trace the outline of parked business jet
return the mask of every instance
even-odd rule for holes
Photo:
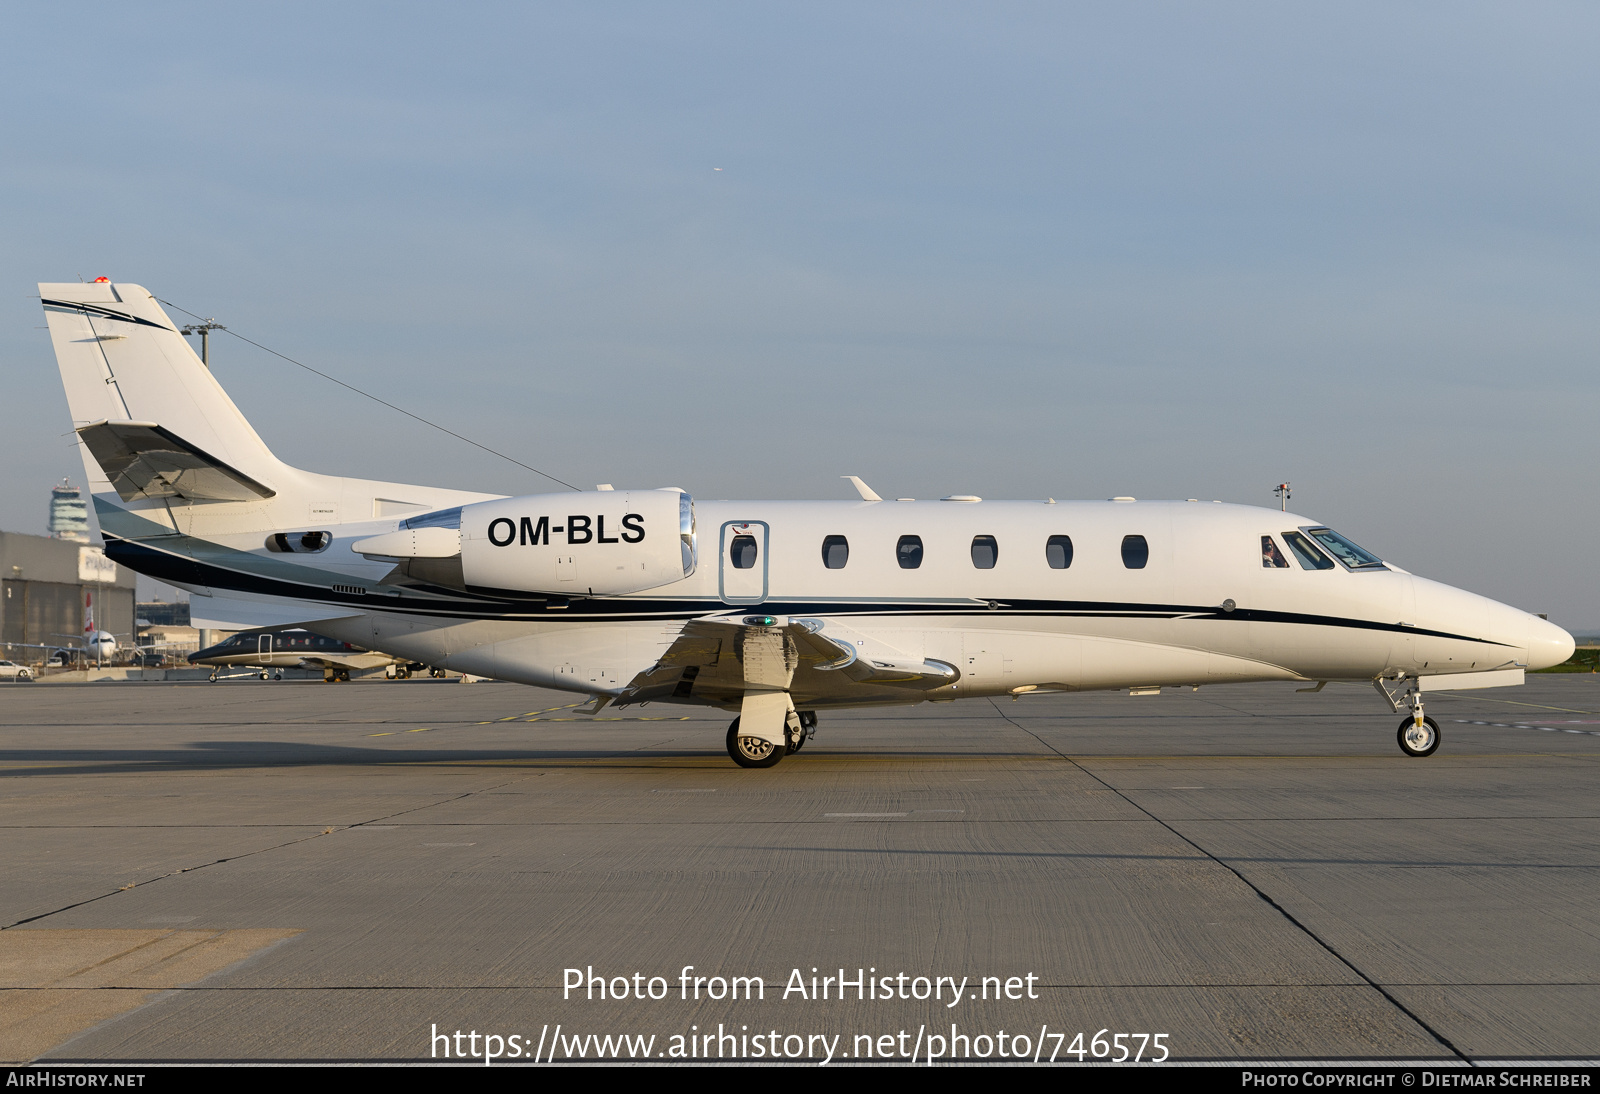
[[[223,669],[246,668],[259,671],[246,674],[266,679],[273,673],[281,680],[283,668],[322,670],[324,682],[348,682],[351,672],[384,667],[392,679],[408,679],[413,670],[428,667],[389,654],[364,649],[351,643],[318,635],[300,627],[245,631],[189,655],[187,659],[191,664],[212,667],[211,682],[224,678]]]
[[[1427,691],[1520,684],[1524,671],[1562,663],[1575,648],[1568,633],[1532,614],[1404,572],[1314,519],[1268,509],[1206,502],[910,500],[884,501],[857,479],[858,499],[840,502],[696,502],[680,488],[592,491],[511,497],[330,476],[293,468],[276,459],[145,288],[101,281],[39,286],[109,558],[189,591],[195,615],[271,625],[314,622],[317,632],[440,667],[593,696],[589,709],[654,702],[712,705],[736,714],[726,736],[729,755],[743,767],[770,767],[809,738],[819,710],[1059,691],[1197,686],[1240,681],[1369,681],[1403,720],[1397,738],[1406,755],[1431,755],[1441,735],[1422,707]]]

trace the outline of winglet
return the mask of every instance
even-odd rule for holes
[[[840,476],[850,481],[858,492],[862,500],[870,502],[879,502],[884,500],[858,477],[853,475]]]

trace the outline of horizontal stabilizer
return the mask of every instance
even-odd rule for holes
[[[76,430],[124,502],[148,498],[178,498],[186,500],[242,501],[272,498],[276,492],[153,422],[101,420]]]

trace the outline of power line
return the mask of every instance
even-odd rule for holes
[[[336,378],[295,359],[263,345],[231,329],[218,325],[210,328],[221,330],[255,347],[284,360],[350,391],[363,396],[403,415],[516,465],[575,491],[582,489],[555,476],[524,463],[506,454],[386,401],[381,398]],[[167,301],[159,300],[165,305],[204,323],[214,323]]]

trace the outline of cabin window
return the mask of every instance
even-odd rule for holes
[[[1270,535],[1262,535],[1261,543],[1262,567],[1267,568],[1288,568],[1288,562]]]
[[[1073,556],[1073,546],[1070,537],[1065,535],[1052,535],[1047,539],[1046,548],[1046,557],[1049,567],[1053,569],[1065,569],[1070,567]]]
[[[923,544],[919,536],[913,535],[902,535],[897,542],[896,555],[899,566],[904,569],[914,569],[919,568],[923,559]]]
[[[758,556],[758,549],[755,537],[748,535],[739,535],[734,537],[730,546],[730,559],[734,568],[739,569],[750,569],[755,566]]]
[[[1349,569],[1386,569],[1379,558],[1328,528],[1324,527],[1306,529],[1307,533],[1317,541]]]
[[[993,535],[980,535],[973,538],[970,550],[972,562],[975,568],[982,569],[991,569],[995,567],[998,553],[997,541]]]
[[[1128,535],[1123,538],[1121,546],[1121,555],[1124,566],[1130,569],[1141,569],[1146,566],[1149,556],[1149,548],[1146,539],[1141,535]]]
[[[849,555],[849,548],[847,538],[841,535],[829,535],[824,538],[822,545],[822,557],[825,567],[831,569],[841,569],[846,566]]]
[[[1305,536],[1298,532],[1290,531],[1282,534],[1302,568],[1308,570],[1328,570],[1334,567],[1334,562],[1324,554]]]

